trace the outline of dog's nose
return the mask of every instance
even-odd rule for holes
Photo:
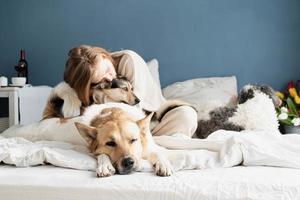
[[[122,161],[122,163],[121,163],[124,168],[127,169],[127,170],[132,168],[134,164],[134,160],[132,158],[128,157],[126,159],[125,157]]]
[[[137,97],[135,100],[135,104],[138,104],[140,101]]]

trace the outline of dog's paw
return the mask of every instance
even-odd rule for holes
[[[98,165],[96,171],[97,177],[107,177],[112,175],[115,174],[115,170],[116,171],[111,162],[109,157],[107,155],[103,154],[102,154],[97,157],[97,159]]]
[[[161,176],[171,176],[173,173],[173,168],[170,162],[165,158],[161,157],[161,159],[160,157],[154,165],[154,168],[156,175]]]
[[[106,165],[104,165],[98,166],[98,168],[96,170],[97,177],[107,177],[115,174],[115,168],[110,164]]]

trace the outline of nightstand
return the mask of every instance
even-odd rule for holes
[[[20,88],[16,87],[0,87],[0,98],[8,98],[9,100],[9,126],[10,126],[14,125],[19,124],[19,109],[18,92]]]
[[[9,118],[9,127],[18,124],[29,124],[41,120],[43,110],[46,103],[48,97],[52,89],[51,87],[47,86],[36,86],[32,87],[25,87],[21,88],[15,87],[0,87],[0,98],[8,98]]]

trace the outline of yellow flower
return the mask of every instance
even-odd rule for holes
[[[294,100],[296,104],[300,104],[300,97],[298,95],[294,97]]]
[[[290,96],[294,98],[297,96],[298,96],[297,93],[296,89],[294,88],[290,88],[289,91]]]
[[[276,96],[280,98],[282,101],[284,98],[284,94],[278,91],[276,92]]]

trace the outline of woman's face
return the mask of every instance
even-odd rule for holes
[[[98,83],[105,80],[110,81],[112,81],[115,77],[116,79],[116,72],[114,67],[112,63],[109,59],[101,57],[98,60],[97,64],[96,64],[94,73],[92,77],[92,83]]]

